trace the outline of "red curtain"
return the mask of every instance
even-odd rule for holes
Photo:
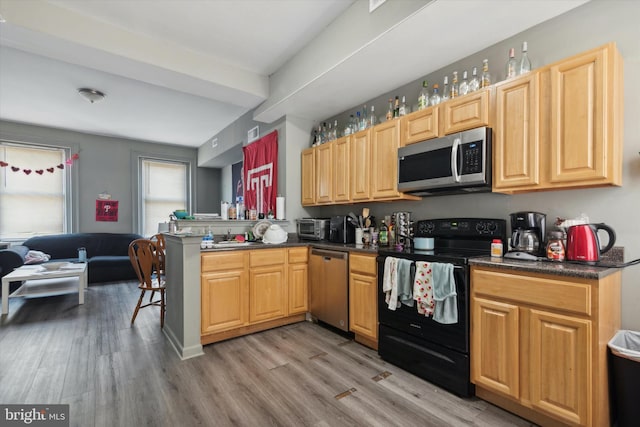
[[[270,210],[275,214],[277,186],[278,140],[277,130],[273,132],[250,144],[243,147],[244,159],[243,174],[244,172],[244,201],[246,209],[257,209],[257,212],[267,214]]]

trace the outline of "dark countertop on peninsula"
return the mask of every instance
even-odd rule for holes
[[[568,262],[540,261],[531,261],[506,258],[496,258],[488,257],[475,257],[469,259],[469,264],[473,266],[483,266],[511,270],[515,272],[528,272],[572,277],[597,280],[619,271],[619,268],[598,267],[579,263]]]

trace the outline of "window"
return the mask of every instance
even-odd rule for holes
[[[141,197],[140,204],[141,232],[142,236],[150,236],[158,232],[158,223],[167,221],[170,214],[177,209],[184,209],[189,210],[189,163],[183,162],[145,158],[140,158]]]
[[[0,142],[0,158],[5,166],[0,167],[0,239],[15,240],[22,240],[35,235],[64,233],[70,228],[70,220],[67,215],[69,199],[67,196],[69,183],[67,168],[60,169],[57,165],[64,165],[69,153],[69,149],[38,146],[22,145]]]

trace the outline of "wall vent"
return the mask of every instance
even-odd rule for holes
[[[259,138],[259,126],[256,126],[248,131],[247,133],[247,137],[248,143],[249,143]]]

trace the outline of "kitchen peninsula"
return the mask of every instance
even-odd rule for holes
[[[309,242],[300,242],[294,237],[284,244],[256,244],[229,248],[200,250],[202,235],[188,235],[166,234],[167,272],[167,312],[165,318],[164,332],[182,359],[203,355],[202,345],[295,322],[305,321],[308,310],[308,252]],[[361,303],[366,312],[360,315],[357,307],[351,307],[351,320],[358,323],[349,327],[356,333],[356,340],[374,348],[377,335],[377,313],[370,308],[375,306],[376,291],[374,286],[368,292],[358,294],[359,299],[367,298],[368,303]],[[361,253],[361,257],[375,259],[377,247],[360,247],[322,242],[313,242],[313,246]],[[375,260],[371,271],[364,272],[373,276],[375,285]],[[261,284],[260,288],[250,286],[251,282]],[[354,292],[359,288],[356,283],[350,290]],[[224,305],[216,306],[222,300]],[[213,296],[220,296],[217,301]]]

